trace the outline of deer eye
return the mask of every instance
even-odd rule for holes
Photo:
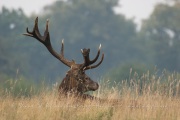
[[[88,81],[90,79],[87,77],[85,77],[85,81]]]

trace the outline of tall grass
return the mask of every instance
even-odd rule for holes
[[[130,75],[129,80],[125,80],[119,83],[116,83],[116,86],[110,88],[108,85],[110,81],[104,81],[100,82],[101,88],[97,91],[91,94],[104,99],[118,99],[119,101],[115,103],[109,102],[100,103],[99,101],[82,101],[72,98],[65,98],[64,96],[58,97],[57,89],[57,85],[53,85],[52,89],[46,88],[41,89],[38,94],[33,94],[29,97],[15,97],[9,92],[0,98],[0,119],[5,120],[54,120],[148,120],[180,120],[180,97],[179,99],[180,91],[179,87],[180,83],[179,75],[178,73],[168,74],[164,71],[161,75],[151,74],[148,72],[139,77],[138,74]]]

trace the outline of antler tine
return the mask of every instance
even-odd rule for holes
[[[48,48],[47,46],[49,46],[47,45],[51,46],[50,38],[49,29],[48,31],[49,20],[47,19],[46,23],[46,27],[44,32],[44,36],[42,36],[40,42],[41,42]],[[39,24],[36,24],[37,32],[39,32],[38,25]],[[37,35],[41,35],[39,34],[41,33],[37,34]],[[38,22],[38,21],[37,20],[37,22]]]
[[[61,54],[64,58],[64,39],[62,41],[61,50]]]
[[[93,60],[89,60],[89,65],[90,65],[96,62],[99,57],[100,54],[101,44],[99,46],[98,52],[96,56]]]
[[[33,37],[32,33],[31,35],[28,29],[28,28],[27,26],[26,31],[27,33],[22,34],[28,36]]]
[[[81,48],[81,52],[83,56],[84,60],[84,62],[82,68],[83,68],[90,65],[89,63],[90,59],[89,61],[89,55],[90,49],[84,49],[86,48],[82,49]]]
[[[91,66],[84,67],[84,70],[92,69],[98,67],[102,62],[104,58],[104,54],[103,52],[100,62],[98,64]]]
[[[49,21],[47,18],[46,23],[46,27],[44,33],[44,40],[47,40],[45,39],[49,33],[48,29]],[[37,27],[38,27],[38,26],[37,25]]]

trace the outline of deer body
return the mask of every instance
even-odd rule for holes
[[[93,91],[97,90],[99,86],[97,82],[93,81],[90,77],[85,74],[85,70],[92,69],[97,67],[102,63],[104,56],[104,54],[102,54],[102,58],[101,58],[100,62],[95,65],[91,65],[96,62],[99,56],[100,52],[101,44],[99,47],[98,52],[96,56],[92,61],[89,57],[90,49],[81,49],[81,52],[83,56],[84,60],[85,61],[81,64],[77,64],[74,60],[70,61],[65,58],[64,57],[64,41],[62,41],[61,51],[59,55],[57,52],[56,53],[52,47],[50,39],[50,34],[48,30],[48,25],[49,21],[47,20],[46,24],[46,28],[43,37],[40,33],[38,27],[38,16],[35,21],[34,27],[32,32],[29,32],[28,27],[27,29],[27,33],[24,34],[24,35],[32,37],[36,39],[40,42],[45,45],[45,46],[52,55],[59,60],[64,64],[70,68],[65,77],[62,81],[59,87],[59,93],[62,94],[66,95],[70,93],[76,96],[80,96],[83,98],[94,98],[94,97],[84,93],[88,91]]]

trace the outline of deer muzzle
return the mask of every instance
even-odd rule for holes
[[[94,82],[90,87],[89,85],[89,89],[93,91],[97,90],[99,87],[98,83]]]

